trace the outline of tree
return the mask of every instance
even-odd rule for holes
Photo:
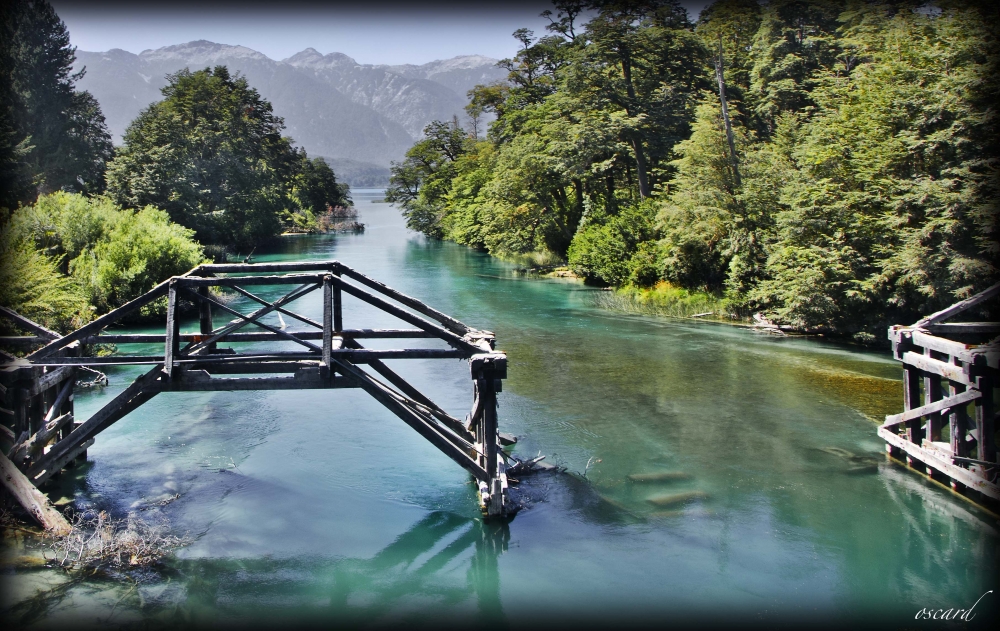
[[[247,247],[280,232],[280,214],[294,203],[290,198],[292,180],[302,159],[292,148],[289,140],[281,136],[283,120],[273,114],[272,106],[240,76],[232,77],[224,66],[192,72],[186,69],[168,76],[168,84],[162,90],[165,99],[146,108],[126,131],[123,146],[108,168],[108,191],[119,204],[133,209],[151,205],[167,210],[172,220],[195,230],[199,242]]]
[[[96,101],[88,92],[76,92],[72,86],[84,73],[71,74],[76,50],[70,46],[68,31],[51,6],[43,0],[10,3],[1,9],[0,66],[8,80],[0,90],[0,161],[4,166],[4,197],[0,203],[13,208],[17,202],[31,202],[37,194],[58,190],[97,192],[103,191],[105,163],[111,158],[113,149],[104,118]]]

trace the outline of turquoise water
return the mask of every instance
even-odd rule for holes
[[[997,588],[998,518],[886,459],[872,419],[901,410],[901,367],[884,352],[868,352],[815,340],[770,337],[738,326],[618,315],[594,307],[597,290],[573,282],[516,278],[507,264],[454,244],[430,242],[406,230],[396,209],[376,202],[378,191],[355,191],[365,234],[288,237],[279,249],[256,260],[337,259],[480,329],[492,330],[511,361],[499,408],[501,429],[521,437],[513,452],[525,458],[541,453],[568,472],[524,478],[516,493],[524,508],[508,525],[482,524],[469,475],[359,390],[181,394],[162,394],[99,436],[86,465],[60,481],[58,489],[77,504],[162,522],[193,540],[160,568],[124,580],[96,577],[70,584],[63,572],[44,568],[7,570],[3,607],[27,625],[99,623],[130,626],[353,622],[382,624],[480,621],[504,625],[699,620],[743,622],[847,620],[907,625],[921,608],[968,608],[986,591]],[[457,359],[389,363],[452,414],[465,416],[472,398],[467,365]],[[110,369],[110,387],[77,395],[77,416],[84,419],[126,386],[141,369]],[[345,327],[394,327],[399,323],[345,297]],[[647,483],[630,481],[629,474],[682,472],[687,478]],[[318,319],[321,297],[315,292],[297,303],[301,312]],[[995,591],[980,601],[976,623],[995,612]],[[686,503],[661,498],[692,492]]]

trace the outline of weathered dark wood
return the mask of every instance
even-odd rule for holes
[[[276,311],[310,325],[318,329],[322,329],[322,325],[306,317],[286,309],[279,307],[274,310]],[[240,294],[264,306],[271,306],[273,304],[238,286],[234,285],[229,288]]]
[[[168,297],[166,331],[165,347],[163,364],[164,366],[163,370],[168,379],[172,376],[174,368],[174,361],[179,353],[179,330],[177,285],[175,281],[171,281],[168,290]]]
[[[966,443],[965,436],[968,426],[968,416],[965,406],[953,406],[949,415],[950,431],[950,445],[953,456],[969,456],[969,450]],[[951,383],[949,387],[951,398],[966,392],[966,386],[962,384]]]
[[[942,458],[940,454],[907,441],[903,438],[895,434],[892,430],[878,427],[877,434],[891,446],[932,467],[965,486],[981,493],[995,500],[1000,500],[1000,487],[968,470]],[[968,461],[968,458],[960,457],[955,460]]]
[[[334,330],[339,333],[343,331],[343,316],[342,293],[341,289],[338,287],[334,287],[333,292],[333,322]]]
[[[58,535],[65,535],[70,533],[72,528],[67,519],[51,505],[45,495],[41,493],[31,481],[18,470],[15,466],[4,454],[0,453],[0,478],[4,487],[25,509],[45,529]]]
[[[963,369],[963,367],[929,358],[923,355],[912,352],[906,352],[903,356],[903,362],[907,365],[931,373],[936,374],[949,380],[961,383],[967,385],[971,385],[970,379]]]
[[[359,282],[413,309],[418,312],[439,322],[449,331],[460,336],[469,333],[472,329],[460,321],[429,306],[421,301],[401,293],[370,277],[338,263],[338,270],[341,276],[346,276]]]
[[[338,332],[339,336],[362,339],[415,339],[436,338],[435,335],[419,329],[346,329]],[[107,334],[83,339],[84,344],[164,344],[166,335],[158,334]],[[278,341],[285,338],[271,332],[262,331],[256,332],[231,333],[219,339],[219,343],[230,342],[239,343],[269,341]],[[305,340],[322,340],[323,336],[322,330],[296,330],[285,332]],[[203,334],[182,334],[178,335],[181,342],[199,342],[208,338]]]
[[[210,335],[214,329],[212,306],[206,299],[199,302],[199,331],[201,335]],[[199,287],[196,292],[201,296],[205,298],[209,297],[209,287]],[[215,344],[211,344],[206,348],[210,351],[215,350]]]
[[[192,352],[210,344],[227,335],[251,323],[258,325],[282,336],[289,336],[285,333],[256,321],[261,317],[284,305],[289,303],[317,289],[320,285],[306,284],[287,294],[269,306],[257,310],[248,315],[242,314],[210,298],[206,299],[216,306],[239,317],[241,321],[227,325],[214,331],[211,337],[204,341],[197,343],[188,351]],[[302,343],[298,338],[294,338],[297,342]],[[318,350],[314,345],[308,345]]]
[[[323,332],[322,351],[322,363],[323,369],[328,375],[331,364],[332,341],[333,331],[333,293],[332,276],[328,275],[323,278],[323,321],[322,328]]]
[[[169,281],[164,281],[145,294],[135,299],[63,337],[53,341],[27,356],[31,360],[40,359],[51,355],[72,342],[82,339],[98,332],[102,329],[134,311],[164,296],[168,292]]]
[[[87,449],[94,444],[95,440],[92,438],[57,458],[48,463],[48,467],[37,474],[33,477],[33,481],[36,486],[41,486],[51,478],[57,474],[71,462],[84,455]]]
[[[920,371],[910,366],[906,365],[904,369],[904,409],[907,411],[920,407],[920,400],[919,383],[921,375]],[[906,430],[907,440],[919,443],[922,437],[920,428],[919,417],[906,422]]]
[[[52,338],[37,336],[0,336],[0,345],[17,348],[23,348],[50,341]]]
[[[336,272],[337,261],[307,261],[303,262],[262,263],[246,264],[206,264],[198,266],[194,271],[200,274],[207,273],[236,273],[303,272],[307,271],[324,272]]]
[[[466,349],[473,353],[482,352],[479,347],[465,340],[454,333],[391,304],[361,289],[348,284],[338,277],[334,277],[334,283],[344,291],[400,319],[435,335],[457,348]]]
[[[176,279],[182,287],[189,288],[204,286],[219,286],[230,287],[238,285],[242,286],[296,284],[318,284],[322,282],[323,274],[289,274],[285,275],[263,276],[200,277],[177,277]]]
[[[73,414],[67,413],[49,421],[39,429],[36,433],[26,440],[14,446],[11,451],[10,458],[14,463],[19,464],[27,457],[36,455],[53,437],[57,435],[62,428],[73,421]]]
[[[52,449],[29,468],[28,477],[32,478],[43,470],[47,469],[52,463],[77,449],[82,444],[155,396],[155,392],[149,393],[144,390],[163,376],[162,365],[158,365],[137,379],[110,402],[100,409],[86,421],[75,428],[69,435],[55,444]]]
[[[942,400],[945,396],[942,387],[942,380],[940,376],[928,373],[924,374],[924,403],[930,405]],[[939,441],[941,432],[944,425],[944,416],[937,411],[927,414],[926,428],[925,433],[926,440],[935,441]],[[933,352],[931,349],[926,349],[924,354],[931,358]]]
[[[0,314],[10,319],[22,328],[34,333],[43,338],[49,340],[60,339],[62,335],[43,326],[25,317],[6,307],[0,306]]]
[[[944,399],[939,399],[931,403],[910,409],[905,412],[900,414],[886,416],[886,420],[882,427],[890,427],[903,422],[907,422],[936,412],[940,412],[957,405],[964,405],[982,396],[978,390],[969,390],[954,396],[950,396]]]
[[[374,359],[367,362],[370,367],[377,372],[406,396],[427,407],[429,412],[439,421],[457,434],[471,441],[475,439],[461,421],[453,417],[378,359]],[[353,340],[348,340],[344,343],[350,348],[359,350],[364,348]]]
[[[392,395],[392,391],[369,375],[349,364],[333,360],[337,371],[356,380],[362,388],[435,446],[478,479],[489,482],[492,476],[483,469],[464,451],[451,440],[444,435],[444,429],[440,429]]]
[[[205,392],[228,391],[291,390],[352,388],[359,387],[354,381],[343,377],[322,377],[318,369],[313,373],[297,373],[290,377],[219,378],[185,371],[177,378],[168,382],[158,382],[148,387],[147,391],[164,392]]]
[[[993,381],[989,376],[979,377],[977,385],[982,396],[977,399],[975,405],[975,424],[978,441],[977,446],[977,458],[982,461],[997,462],[997,448],[995,440],[995,408],[993,398]]]
[[[940,322],[956,315],[999,294],[1000,294],[1000,282],[989,288],[967,299],[952,305],[949,307],[920,320],[914,326],[918,327]]]
[[[926,329],[933,333],[940,335],[959,335],[982,334],[1000,333],[1000,323],[992,322],[969,322],[965,323],[946,323],[930,324],[926,326]]]
[[[484,469],[494,475],[497,470],[498,448],[498,426],[496,392],[493,378],[477,380],[477,388],[483,411],[482,420],[478,427],[477,435],[480,439],[485,458]]]
[[[33,396],[45,391],[65,380],[72,377],[75,371],[71,368],[62,367],[55,370],[51,370],[42,375],[33,382],[29,390],[29,394]],[[75,358],[64,357],[59,360],[70,360]]]
[[[373,359],[383,360],[394,359],[467,359],[470,353],[457,349],[416,349],[333,349],[331,353],[332,357],[346,359],[356,363],[367,363]],[[183,355],[173,361],[174,365],[195,364],[218,362],[274,361],[296,359],[322,359],[319,352],[273,352],[266,354]],[[164,362],[160,355],[137,356],[114,355],[102,357],[77,357],[55,358],[39,365],[67,367],[85,365],[150,365]]]

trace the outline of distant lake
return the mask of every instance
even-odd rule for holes
[[[494,331],[511,364],[500,400],[500,428],[521,437],[513,452],[524,458],[542,454],[568,472],[525,477],[513,495],[525,506],[509,525],[483,524],[469,475],[360,390],[162,394],[99,436],[84,467],[60,480],[60,490],[80,506],[95,506],[122,516],[130,510],[194,539],[162,568],[135,576],[139,585],[96,577],[43,600],[28,620],[47,625],[157,626],[349,621],[374,624],[482,622],[529,630],[540,624],[729,620],[740,625],[799,618],[816,623],[844,619],[897,626],[910,623],[921,608],[969,608],[986,590],[997,589],[998,519],[887,459],[873,421],[902,408],[901,366],[884,351],[871,352],[812,339],[772,337],[741,327],[615,314],[595,307],[596,290],[574,282],[517,278],[507,263],[454,244],[429,241],[406,229],[397,209],[381,202],[383,190],[353,190],[365,233],[287,237],[277,250],[256,255],[256,262],[335,258],[479,329]],[[455,360],[390,361],[391,366],[457,417],[466,415],[473,399],[467,363]],[[67,580],[60,570],[37,569],[4,576],[4,606]],[[77,395],[77,416],[83,420],[127,386],[140,369],[115,368],[108,388]],[[389,328],[399,324],[345,296],[345,326]],[[296,303],[306,316],[321,317],[319,291]],[[997,592],[982,600],[976,624],[989,620]]]

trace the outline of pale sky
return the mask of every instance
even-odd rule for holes
[[[227,3],[218,1],[157,3],[65,0],[49,0],[69,30],[72,45],[83,51],[105,51],[116,47],[133,53],[202,39],[225,44],[246,46],[279,61],[311,46],[322,54],[341,51],[361,63],[382,64],[421,63],[468,54],[479,54],[498,59],[515,55],[518,45],[510,33],[519,28],[528,28],[543,36],[547,21],[538,14],[552,6],[548,1],[490,2],[388,2],[384,0],[356,0],[352,2],[253,2]],[[693,20],[708,1],[688,0],[683,2]]]

